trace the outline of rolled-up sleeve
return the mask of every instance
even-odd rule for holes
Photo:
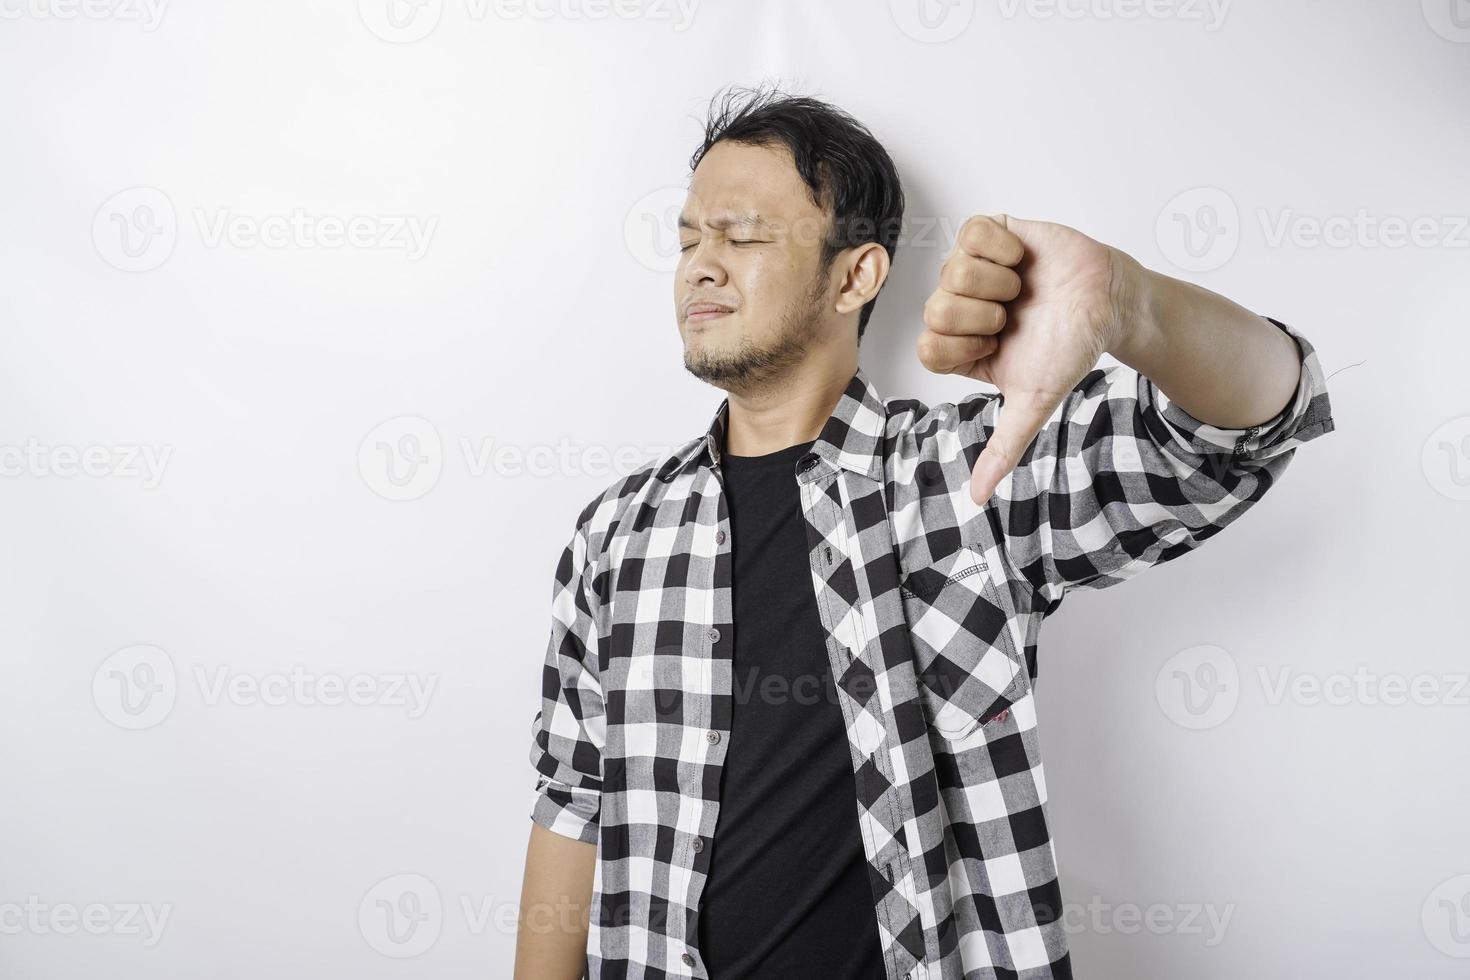
[[[1334,429],[1325,380],[1314,348],[1300,333],[1280,321],[1266,317],[1295,340],[1302,359],[1298,385],[1289,403],[1272,420],[1240,429],[1213,426],[1196,419],[1135,370],[1121,365],[1095,369],[1074,387],[991,499],[1000,521],[1005,554],[1051,611],[1069,589],[1107,587],[1191,550],[1229,524],[1261,498],[1282,474],[1298,446]],[[1004,401],[991,398],[971,413],[976,454],[994,428]]]
[[[558,561],[552,596],[552,623],[542,671],[541,707],[533,719],[530,759],[538,774],[531,817],[534,822],[561,835],[592,843],[598,838],[602,786],[602,752],[605,741],[605,706],[597,666],[597,631],[587,583],[588,543],[585,525],[580,523]]]
[[[1156,411],[1170,431],[1169,438],[1201,455],[1228,454],[1236,459],[1259,461],[1283,454],[1309,440],[1332,430],[1334,426],[1324,377],[1315,350],[1307,339],[1285,323],[1266,316],[1265,318],[1292,337],[1300,351],[1301,369],[1295,396],[1274,418],[1264,423],[1244,429],[1220,428],[1200,421],[1173,402],[1148,379],[1140,377],[1139,396],[1143,409]]]

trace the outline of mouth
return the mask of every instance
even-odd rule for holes
[[[695,304],[690,306],[686,312],[686,322],[693,324],[699,324],[713,321],[731,315],[734,311],[728,308],[714,304]]]

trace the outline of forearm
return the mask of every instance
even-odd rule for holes
[[[1293,339],[1270,322],[1221,295],[1192,284],[1147,269],[1125,256],[1133,285],[1119,340],[1108,352],[1149,379],[1185,411],[1201,421],[1223,428],[1245,428],[1270,420],[1289,403],[1298,386],[1302,357]]]
[[[587,936],[597,845],[571,839],[533,823],[528,847],[521,898],[514,973],[515,980],[581,980],[585,973]]]

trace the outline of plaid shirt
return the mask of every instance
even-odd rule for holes
[[[813,446],[795,465],[810,552],[811,577],[856,775],[855,805],[887,975],[894,979],[1071,977],[1033,697],[1039,627],[1071,588],[1102,588],[1192,549],[1238,517],[1278,479],[1299,444],[1334,429],[1322,372],[1313,348],[1295,330],[1271,319],[1297,341],[1304,361],[1296,396],[1275,420],[1243,430],[1200,423],[1127,366],[1098,367],[1079,381],[990,502],[975,506],[967,490],[972,467],[1004,405],[997,393],[981,392],[931,407],[912,399],[883,400],[859,368]],[[585,506],[555,571],[552,626],[531,750],[538,778],[531,819],[554,832],[598,845],[587,959],[590,978],[706,977],[695,924],[720,805],[718,793],[736,692],[733,667],[731,535],[719,468],[728,398],[703,435],[616,482]]]

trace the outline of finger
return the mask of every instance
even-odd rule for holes
[[[955,294],[941,289],[935,291],[924,304],[923,321],[926,327],[939,333],[956,335],[961,334],[994,334],[1002,329],[1006,321],[1006,309],[1001,303]]]
[[[1004,266],[1013,266],[1019,263],[1025,252],[1023,244],[1017,234],[1006,227],[1007,215],[1002,214],[994,217],[982,215],[969,218],[961,228],[957,236],[956,247],[960,252],[979,258],[985,258]]]
[[[1026,450],[1041,430],[1060,401],[1036,394],[1024,394],[1015,396],[1006,395],[999,409],[997,423],[978,459],[972,473],[970,487],[972,499],[981,506],[990,499],[999,483],[1013,470]]]
[[[948,292],[978,299],[997,301],[1010,301],[1018,296],[1022,287],[1021,277],[1012,269],[987,259],[979,259],[964,253],[950,255],[941,268],[939,282],[940,288]]]
[[[947,335],[925,330],[918,338],[917,349],[919,360],[929,371],[941,374],[954,373],[961,368],[967,369],[975,361],[988,356],[996,349],[998,342],[995,337],[987,335]],[[958,373],[968,373],[966,369]]]

